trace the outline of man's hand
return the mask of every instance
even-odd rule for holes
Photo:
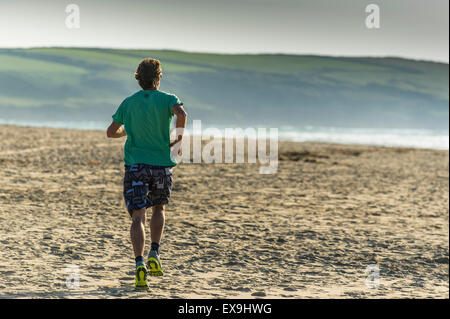
[[[175,140],[170,143],[170,147],[172,147],[179,142],[183,141],[182,140],[182,136],[180,136],[176,139],[178,140]]]
[[[172,141],[171,146],[181,141],[183,137],[184,130],[186,126],[187,116],[187,114],[182,105],[178,104],[177,104],[172,107],[172,111],[176,116],[177,117],[176,122],[176,128],[177,138],[173,143]]]
[[[172,107],[172,111],[176,116],[177,117],[176,122],[176,132],[177,136],[176,140],[175,140],[170,143],[170,147],[172,147],[176,144],[180,142],[181,143],[186,125],[187,118],[187,114],[182,105],[178,104],[177,104]],[[178,148],[178,155],[181,155],[181,145],[179,145]]]
[[[127,135],[124,128],[120,124],[113,122],[112,122],[110,126],[108,128],[106,132],[107,137],[110,138],[119,138]]]
[[[170,144],[170,148],[171,148],[176,144],[182,141],[182,135],[180,139],[180,137],[176,140],[171,142]],[[178,150],[177,152],[180,157],[182,154],[182,150],[181,145],[178,146]]]

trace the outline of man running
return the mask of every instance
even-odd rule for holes
[[[107,138],[118,138],[127,136],[124,151],[125,172],[123,193],[127,209],[132,219],[130,232],[136,264],[135,288],[148,288],[147,275],[154,276],[162,276],[163,272],[159,256],[159,249],[165,222],[165,205],[168,204],[172,185],[172,169],[176,164],[171,154],[171,147],[182,140],[183,133],[186,123],[187,115],[180,101],[177,96],[159,90],[162,75],[161,62],[155,59],[147,58],[141,62],[134,75],[142,89],[124,100],[112,117],[113,121],[107,130]],[[152,207],[152,214],[150,222],[151,248],[145,265],[144,260],[146,209]],[[170,142],[170,123],[173,115],[176,115],[177,137],[176,141]]]

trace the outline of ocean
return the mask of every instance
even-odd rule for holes
[[[352,128],[332,127],[310,126],[302,127],[278,127],[278,133],[279,141],[314,142],[322,142],[344,144],[356,144],[380,146],[395,147],[406,147],[432,149],[449,150],[449,130],[441,129],[412,129],[372,128]],[[42,121],[38,122],[14,120],[6,120],[0,118],[0,124],[5,125],[15,125],[37,127],[45,127],[88,130],[105,130],[110,123],[101,121]],[[224,131],[226,127],[222,125],[217,127],[220,131]],[[211,124],[201,129],[211,128]]]

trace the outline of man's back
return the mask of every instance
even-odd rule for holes
[[[124,149],[124,157],[125,165],[131,165],[140,163],[145,164],[163,166],[175,166],[176,164],[171,155],[170,150],[170,123],[173,116],[172,107],[177,104],[182,104],[176,96],[159,90],[141,90],[124,100],[113,117],[113,121],[119,124],[123,124],[127,135],[127,139]]]

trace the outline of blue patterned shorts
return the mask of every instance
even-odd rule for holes
[[[127,209],[131,217],[133,210],[138,210],[144,208],[148,208],[157,205],[163,205],[168,204],[172,188],[172,171],[171,167],[158,166],[143,164],[137,164],[129,166],[125,166],[124,187],[124,197]]]

